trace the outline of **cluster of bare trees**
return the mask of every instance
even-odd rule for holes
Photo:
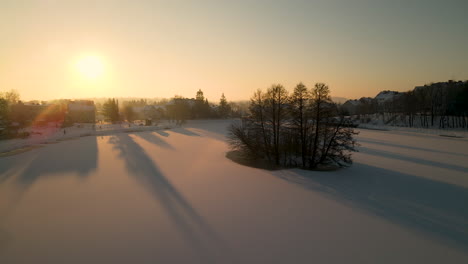
[[[328,86],[322,83],[318,83],[311,89],[307,88],[304,84],[300,83],[294,89],[293,93],[289,95],[287,90],[281,85],[272,85],[267,91],[257,90],[251,99],[250,106],[250,115],[242,119],[242,122],[233,124],[229,130],[228,141],[232,149],[242,154],[244,158],[251,160],[265,160],[276,165],[308,168],[313,169],[322,164],[330,164],[340,166],[345,166],[352,163],[351,152],[355,151],[356,142],[353,137],[356,133],[345,118],[339,116],[338,107],[331,101],[330,92]]]

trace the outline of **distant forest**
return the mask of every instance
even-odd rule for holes
[[[404,92],[383,91],[374,98],[362,98],[358,100],[350,100],[344,103],[341,107],[342,114],[352,116],[355,122],[387,125],[428,128],[439,128],[444,129],[449,128],[468,129],[468,81],[450,81],[444,82],[434,83],[416,87],[412,91]]]
[[[206,119],[229,118],[234,118],[244,116],[248,110],[246,102],[229,102],[223,93],[217,103],[210,103],[204,94],[201,88],[196,94],[195,98],[187,98],[180,96],[175,96],[170,99],[151,100],[145,99],[136,99],[123,101],[119,102],[119,99],[112,98],[101,102],[96,103],[96,110],[98,114],[97,121],[102,120],[115,123],[116,122],[125,121],[132,122],[136,120],[145,120],[152,123],[156,123],[160,120],[165,120],[174,121],[180,124],[189,119]]]

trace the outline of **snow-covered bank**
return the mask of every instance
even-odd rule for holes
[[[427,134],[455,137],[468,137],[468,130],[459,126],[455,126],[450,127],[447,123],[444,128],[439,128],[441,116],[435,116],[434,119],[433,126],[429,125],[431,117],[427,116],[427,123],[421,123],[420,117],[413,117],[415,120],[412,126],[410,127],[407,121],[410,118],[406,115],[385,113],[385,115],[381,114],[354,115],[349,117],[352,121],[355,124],[360,128],[367,129],[396,131]]]
[[[465,204],[468,199],[468,140],[462,139],[384,131],[360,130],[360,152],[355,154],[355,164],[348,169],[326,172],[314,172],[298,170],[265,171],[237,164],[224,157],[228,147],[224,141],[228,121],[201,121],[190,121],[183,128],[132,133],[120,133],[60,142],[13,156],[0,158],[0,263],[464,263],[468,262],[468,211]]]
[[[75,126],[65,128],[47,127],[34,129],[30,137],[23,139],[0,140],[0,153],[10,152],[16,150],[38,146],[38,145],[55,143],[59,141],[67,140],[87,136],[100,136],[123,132],[127,133],[134,132],[151,131],[175,127],[174,123],[165,122],[154,126],[141,126],[125,124],[106,124],[94,126],[90,124],[75,125]]]
[[[434,135],[444,136],[451,137],[468,138],[468,131],[461,129],[446,129],[424,128],[413,127],[395,126],[381,125],[363,124],[359,124],[358,128],[364,129],[381,130],[394,131],[414,133]]]

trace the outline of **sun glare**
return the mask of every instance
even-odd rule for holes
[[[76,68],[80,75],[85,78],[91,80],[96,79],[103,75],[104,71],[104,65],[103,61],[99,56],[93,55],[87,55],[78,59],[76,63]]]

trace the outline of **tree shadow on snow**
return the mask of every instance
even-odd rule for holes
[[[134,177],[136,181],[142,185],[162,206],[170,218],[187,241],[196,251],[203,262],[212,262],[213,248],[215,248],[219,251],[221,246],[224,244],[215,232],[182,195],[171,183],[148,156],[143,148],[138,144],[127,134],[119,134],[110,138],[109,142],[114,145],[114,149],[118,150],[119,156],[125,163],[129,176]]]
[[[275,164],[262,159],[257,159],[243,155],[244,154],[240,151],[235,150],[226,152],[225,157],[238,164],[254,168],[262,169],[266,170],[273,171],[285,169],[281,167],[276,165]]]
[[[386,157],[384,158],[396,159],[415,163],[428,166],[432,166],[456,171],[468,173],[468,167],[466,167],[450,164],[435,161],[431,160],[427,160],[410,156],[403,155],[398,153],[394,153],[387,151],[379,150],[366,147],[358,147],[360,152],[372,155]]]
[[[451,152],[443,151],[436,149],[424,148],[412,146],[396,144],[395,143],[391,143],[379,140],[372,139],[366,138],[359,138],[357,142],[361,142],[375,144],[386,146],[401,148],[403,148],[413,150],[422,151],[433,152],[443,154],[453,155],[457,156],[468,157],[468,155],[460,153]]]
[[[45,176],[60,176],[65,173],[75,173],[80,177],[84,178],[97,168],[98,150],[95,136],[81,138],[78,140],[72,140],[51,145],[38,149],[33,152],[25,153],[25,159],[18,162],[19,158],[16,158],[17,161],[9,164],[8,171],[21,171],[15,181],[24,187],[31,185]],[[11,177],[17,173],[10,173]],[[2,181],[7,179],[0,179]]]
[[[176,128],[175,128],[171,130],[173,132],[189,136],[200,136],[200,135],[194,132],[184,128],[180,127]]]
[[[165,131],[161,130],[157,130],[156,133],[162,136],[166,137],[170,136],[168,135],[170,134]]]
[[[468,198],[468,189],[458,186],[376,167],[357,163],[349,168],[335,172],[326,172],[318,173],[297,169],[273,173],[274,175],[283,179],[300,185],[307,189],[320,192],[340,202],[344,202],[390,221],[409,228],[415,229],[435,239],[440,239],[464,250],[468,250],[468,211],[466,205]]]
[[[11,200],[8,207],[0,209],[0,251],[10,242],[14,240],[13,235],[2,229],[1,225],[6,216],[16,208],[16,204],[21,200],[27,189],[46,177],[61,177],[65,174],[74,173],[81,179],[85,178],[93,171],[97,168],[98,151],[96,137],[92,136],[83,138],[79,140],[72,140],[48,146],[21,154],[21,159],[17,156],[7,157],[4,159],[0,160],[0,184],[10,179],[16,184],[15,192],[11,194]]]
[[[193,128],[209,132],[210,135],[216,135],[215,137],[221,138],[224,140],[228,131],[229,126],[233,123],[240,122],[240,120],[238,119],[218,119],[216,120],[198,120],[191,122],[190,121],[187,125],[188,128]]]
[[[142,132],[140,133],[136,133],[132,134],[138,137],[139,137],[148,142],[156,145],[163,148],[168,149],[174,150],[174,147],[163,139],[154,133],[148,132]]]

